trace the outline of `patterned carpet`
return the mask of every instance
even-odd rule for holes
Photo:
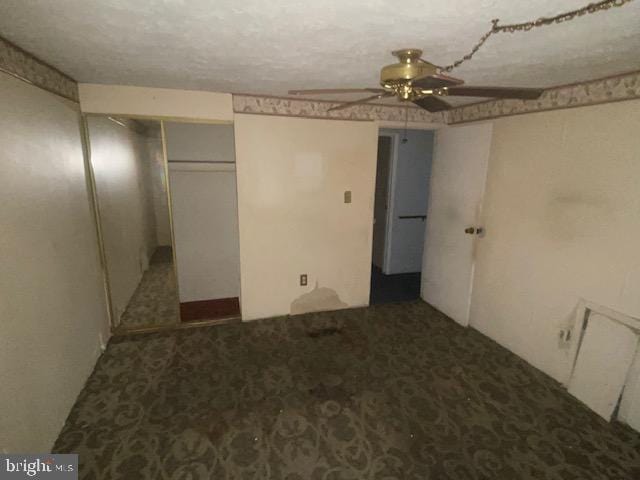
[[[179,304],[171,247],[157,247],[149,263],[149,268],[145,271],[141,280],[130,300],[121,318],[120,329],[125,330],[135,328],[174,325],[180,323]]]
[[[472,329],[464,329],[420,301],[246,323],[113,338],[73,409],[55,445],[55,451],[80,453],[80,479],[280,479],[299,480],[380,479],[389,480],[542,479],[547,480],[640,479],[640,435],[620,424],[608,424],[570,397],[557,383]]]

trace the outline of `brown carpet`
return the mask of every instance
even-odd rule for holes
[[[462,328],[421,301],[220,326],[114,338],[79,397],[55,445],[55,451],[80,453],[80,479],[381,479],[456,479],[630,480],[640,478],[640,435],[620,424],[603,421],[566,393],[560,385],[474,330]]]

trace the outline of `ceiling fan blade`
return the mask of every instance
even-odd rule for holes
[[[450,104],[441,99],[431,95],[429,95],[413,101],[413,103],[426,110],[430,112],[437,112],[451,109],[452,107]]]
[[[415,87],[423,89],[433,89],[451,86],[462,85],[464,81],[456,78],[441,74],[436,74],[425,77],[413,80],[411,84]]]
[[[539,88],[523,88],[501,87],[486,87],[464,86],[450,86],[442,89],[446,91],[445,95],[461,96],[484,97],[522,99],[538,99],[545,89]],[[438,92],[433,93],[438,94]]]
[[[294,95],[300,95],[307,94],[311,95],[322,94],[337,94],[360,93],[384,93],[386,90],[379,88],[365,88],[355,89],[347,88],[345,89],[321,89],[299,90],[289,90],[287,94]]]
[[[327,109],[327,111],[331,111],[340,110],[353,106],[369,102],[369,101],[382,98],[394,96],[394,94],[386,91],[384,93],[375,95],[368,97],[363,98],[355,101],[343,103],[339,105]]]

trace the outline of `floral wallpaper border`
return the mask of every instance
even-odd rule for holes
[[[403,122],[407,119],[409,123],[430,123],[434,124],[445,123],[444,115],[440,113],[431,113],[419,108],[401,106],[372,104],[355,106],[348,109],[328,112],[328,108],[339,104],[336,102],[307,100],[268,96],[263,96],[244,94],[237,95],[233,94],[233,108],[235,113],[244,113],[274,115],[329,119],[354,120],[366,121],[371,120]]]
[[[507,116],[606,103],[640,98],[640,70],[586,82],[549,88],[536,100],[492,100],[458,107],[447,112],[447,124],[455,124]]]
[[[586,82],[549,88],[536,100],[491,100],[458,107],[444,113],[431,113],[418,108],[388,105],[364,104],[343,110],[328,112],[327,109],[337,104],[333,102],[308,100],[244,94],[233,95],[233,112],[273,115],[295,116],[309,118],[330,118],[348,120],[372,120],[404,122],[407,111],[409,123],[455,124],[521,114],[599,104],[640,98],[640,70],[627,73]]]
[[[77,83],[70,77],[6,40],[0,37],[0,71],[10,74],[41,88],[76,102],[80,101],[79,100]]]

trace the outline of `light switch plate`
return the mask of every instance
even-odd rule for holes
[[[352,192],[350,191],[345,191],[344,194],[344,203],[351,203],[352,199]]]
[[[300,277],[300,286],[307,286],[307,274],[301,274]]]

